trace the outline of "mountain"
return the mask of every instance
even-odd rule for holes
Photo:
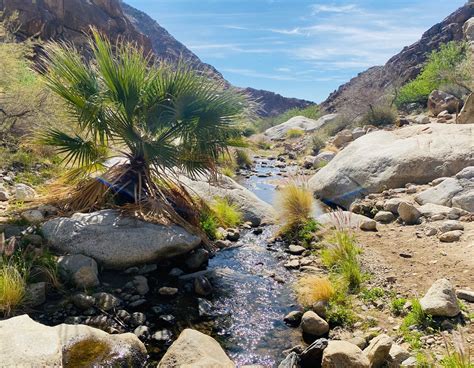
[[[72,41],[79,48],[85,47],[86,39],[85,35],[90,26],[94,26],[104,33],[113,40],[122,37],[135,42],[146,50],[152,51],[158,58],[173,63],[183,60],[194,69],[221,82],[227,87],[233,87],[214,67],[201,61],[195,54],[178,41],[154,20],[146,14],[118,0],[0,0],[0,11],[7,15],[17,13],[19,28],[17,33],[20,39],[35,38]],[[259,101],[262,107],[260,116],[271,116],[280,114],[289,109],[297,107],[306,107],[314,103],[309,101],[292,98],[287,98],[272,92],[248,88],[243,90],[255,100]]]
[[[336,111],[346,104],[361,88],[367,89],[371,89],[373,93],[383,94],[389,87],[395,83],[404,83],[416,77],[421,70],[428,54],[432,51],[438,49],[441,44],[446,43],[450,41],[463,39],[463,25],[470,18],[474,16],[474,3],[471,1],[450,15],[441,22],[433,26],[422,35],[421,39],[410,46],[404,48],[401,52],[394,56],[383,66],[379,66],[373,67],[361,73],[347,83],[342,85],[327,98],[321,105],[323,109],[329,112]]]

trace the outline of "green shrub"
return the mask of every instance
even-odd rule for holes
[[[313,154],[317,155],[321,149],[325,147],[325,142],[319,135],[315,134],[311,137],[311,147]]]
[[[299,116],[303,116],[307,118],[313,119],[317,119],[321,116],[321,112],[319,106],[315,104],[304,108],[294,108],[287,111],[277,116],[271,117],[266,117],[261,119],[254,124],[258,132],[262,132],[269,128],[283,123],[287,121],[293,117]]]
[[[356,244],[355,236],[347,230],[335,230],[329,241],[331,245],[321,251],[321,257],[323,264],[332,271],[340,275],[347,284],[350,291],[357,291],[362,283],[363,278],[358,257],[362,250]]]
[[[26,278],[18,268],[13,264],[2,264],[0,267],[0,311],[5,317],[9,317],[13,312],[17,308],[24,302],[26,294]]]
[[[286,134],[287,138],[291,139],[298,138],[304,135],[304,130],[295,128],[288,130]]]
[[[236,162],[239,167],[248,168],[250,168],[251,167],[253,163],[252,160],[247,152],[243,150],[237,149],[235,152],[235,158]]]
[[[367,289],[363,289],[360,294],[361,299],[368,302],[374,302],[384,297],[385,295],[385,290],[379,287],[373,287],[375,288]]]
[[[396,298],[391,301],[391,303],[390,308],[392,313],[396,316],[399,316],[403,314],[404,312],[404,305],[405,305],[407,300],[404,298]]]
[[[217,238],[217,230],[218,226],[216,218],[213,214],[206,210],[201,214],[200,221],[200,226],[201,228],[211,241],[212,240],[216,240]]]
[[[361,123],[364,125],[371,125],[379,127],[382,126],[394,125],[398,118],[397,114],[393,109],[388,106],[377,106],[367,112],[362,119]]]
[[[218,225],[224,227],[233,227],[237,226],[242,223],[243,214],[242,214],[236,205],[231,203],[225,198],[216,197],[214,201],[211,206],[212,213],[214,215]]]
[[[422,309],[422,308],[418,299],[411,300],[412,305],[411,310],[405,317],[400,328],[401,331],[406,342],[410,344],[413,349],[420,349],[422,345],[421,338],[422,334],[419,330],[424,329],[431,326],[433,321],[431,316],[426,314]],[[417,328],[418,330],[412,330],[413,326]]]
[[[255,144],[255,146],[259,149],[266,150],[270,150],[271,148],[271,144],[267,141],[263,139],[259,139]]]
[[[429,94],[434,90],[445,84],[464,84],[465,78],[473,78],[464,72],[459,72],[459,67],[466,59],[466,43],[452,41],[446,44],[441,45],[439,49],[434,51],[429,55],[426,63],[421,73],[413,80],[402,87],[399,92],[395,102],[400,107],[412,103],[426,104]]]
[[[243,129],[242,134],[245,137],[249,137],[257,133],[257,129],[253,126],[247,126]]]

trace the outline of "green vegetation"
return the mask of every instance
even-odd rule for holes
[[[287,185],[278,192],[277,205],[279,210],[282,227],[280,233],[287,241],[300,243],[304,246],[308,246],[314,238],[314,233],[319,228],[319,224],[311,217],[313,205],[313,195],[308,189],[303,186],[299,186],[294,182]]]
[[[228,199],[224,198],[216,197],[211,205],[212,214],[213,214],[218,225],[224,227],[234,227],[240,225],[242,222],[243,215],[235,204],[231,203]]]
[[[298,138],[304,135],[304,130],[295,128],[288,130],[286,134],[287,138],[291,139]]]
[[[235,152],[235,159],[236,163],[239,167],[246,168],[250,168],[253,164],[252,160],[249,155],[245,150],[240,149],[236,149]]]
[[[210,240],[216,240],[218,237],[218,230],[217,232],[218,225],[216,217],[214,216],[210,210],[206,210],[201,212],[200,222],[200,226],[201,230],[205,233]]]
[[[411,345],[413,349],[420,349],[422,345],[420,338],[423,334],[419,331],[431,326],[433,321],[431,316],[426,314],[423,310],[418,299],[411,299],[411,310],[405,317],[403,321],[400,329],[402,333],[405,340]]]
[[[90,41],[91,59],[86,61],[73,46],[53,43],[46,46],[46,56],[43,60],[46,71],[44,79],[48,87],[64,101],[70,115],[77,120],[77,129],[72,132],[55,128],[44,131],[41,138],[41,143],[54,147],[71,169],[68,178],[83,180],[70,197],[64,200],[64,206],[71,210],[85,209],[100,205],[111,191],[118,195],[121,203],[138,203],[152,215],[167,217],[176,223],[191,227],[199,224],[199,214],[194,213],[193,219],[185,216],[195,210],[195,205],[183,188],[179,188],[173,183],[174,173],[178,170],[192,177],[198,174],[214,174],[217,170],[217,158],[227,151],[228,143],[237,141],[240,136],[240,123],[249,111],[246,96],[228,89],[182,66],[175,68],[162,64],[152,64],[151,56],[145,57],[143,51],[124,41],[119,41],[114,45],[94,30]],[[115,155],[125,156],[129,161],[109,168],[104,165],[105,161]],[[103,182],[97,181],[92,177],[100,173]],[[190,210],[183,209],[186,205]]]
[[[336,230],[331,238],[329,240],[330,246],[322,250],[321,257],[323,264],[331,270],[341,276],[343,280],[347,283],[349,290],[353,292],[358,290],[363,280],[362,272],[360,267],[359,256],[361,249],[357,246],[355,236],[347,230]]]
[[[9,317],[14,310],[20,306],[24,300],[26,295],[26,277],[22,274],[18,268],[10,264],[2,264],[0,267],[0,311],[4,316]]]
[[[472,76],[465,66],[466,60],[466,53],[467,47],[465,43],[452,41],[446,44],[441,45],[438,51],[434,51],[428,56],[428,60],[421,73],[412,81],[406,84],[398,91],[395,102],[400,107],[412,103],[426,104],[429,94],[434,90],[446,85],[455,85],[461,88],[465,91],[470,91],[469,83],[472,83]]]
[[[329,302],[329,305],[327,311],[327,321],[332,326],[337,326],[350,327],[356,321],[356,317],[352,303],[352,298],[350,294],[347,282],[339,277],[333,275],[334,280],[333,284],[335,291]]]
[[[311,137],[311,149],[313,154],[316,155],[318,154],[321,149],[325,147],[326,143],[325,142],[319,135],[315,134]]]
[[[371,107],[368,112],[364,115],[360,124],[363,125],[371,125],[379,127],[384,126],[394,125],[398,118],[397,113],[392,107],[384,105],[378,105],[380,106]]]
[[[367,289],[363,289],[360,293],[360,298],[365,301],[370,302],[374,302],[384,297],[386,293],[385,293],[384,289],[383,289],[379,287],[373,287],[375,288]]]
[[[293,117],[299,116],[303,116],[307,118],[313,119],[317,119],[321,116],[321,112],[319,106],[315,104],[304,108],[297,108],[291,109],[275,117],[267,117],[261,119],[255,123],[255,127],[258,132],[262,132],[269,128],[283,123],[287,121]]]
[[[404,311],[404,307],[407,301],[405,298],[396,298],[391,301],[391,303],[390,308],[392,313],[396,316],[398,316],[403,315]]]
[[[455,351],[451,352],[441,360],[441,367],[446,368],[474,368],[474,363],[470,361],[470,355],[468,354],[465,355],[459,352]]]

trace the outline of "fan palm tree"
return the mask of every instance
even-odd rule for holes
[[[52,43],[46,47],[46,55],[43,59],[45,70],[44,77],[47,85],[64,100],[73,120],[78,122],[76,128],[50,129],[43,133],[41,139],[42,143],[55,147],[63,156],[71,178],[95,177],[109,188],[93,196],[92,202],[111,189],[116,193],[127,193],[136,203],[151,198],[160,198],[161,204],[170,202],[163,190],[178,171],[190,177],[216,173],[215,164],[218,156],[225,152],[230,141],[239,136],[238,124],[245,115],[249,106],[246,96],[229,89],[182,66],[174,67],[155,63],[151,55],[145,56],[143,50],[122,40],[114,44],[93,29],[90,41],[90,57],[87,61],[72,44]],[[114,157],[119,157],[118,163],[112,166],[109,161]],[[87,195],[87,189],[82,188],[79,197]],[[89,200],[82,203],[94,204]]]

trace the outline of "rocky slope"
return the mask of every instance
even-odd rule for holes
[[[380,91],[380,95],[389,88],[393,83],[404,83],[412,79],[417,76],[426,60],[428,54],[432,51],[437,49],[439,45],[454,40],[463,40],[463,25],[470,18],[474,16],[474,3],[471,1],[425,32],[420,40],[410,46],[404,48],[401,52],[394,56],[383,66],[378,66],[370,68],[349,81],[348,83],[342,85],[335,91],[322,103],[322,107],[329,112],[333,112],[339,109],[347,103],[358,90],[365,88]]]
[[[212,66],[201,61],[197,56],[178,41],[154,20],[146,14],[118,0],[40,0],[33,2],[26,0],[0,0],[0,12],[5,11],[5,14],[18,13],[18,22],[21,26],[18,32],[19,37],[23,39],[30,37],[45,39],[67,40],[82,48],[86,40],[84,36],[90,26],[94,26],[106,34],[113,40],[120,36],[136,42],[147,50],[152,50],[158,58],[174,63],[184,60],[195,69],[221,82],[226,86],[230,86],[229,82]],[[272,116],[280,114],[289,109],[297,107],[306,107],[313,102],[291,98],[287,98],[272,92],[248,88],[244,91],[261,104],[261,109],[258,113],[262,116]]]

